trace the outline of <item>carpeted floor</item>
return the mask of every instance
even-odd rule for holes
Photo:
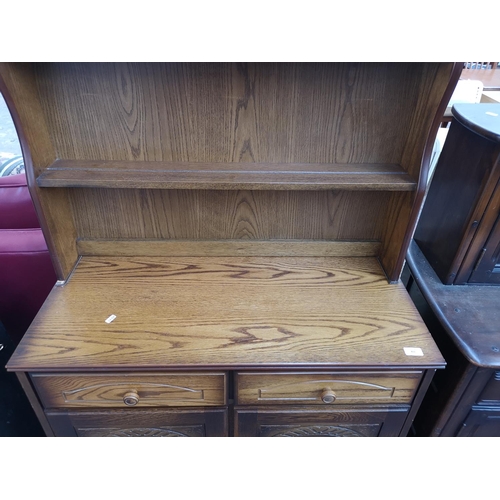
[[[14,350],[14,346],[7,334],[3,325],[0,322],[0,346],[3,346],[0,351],[0,437],[39,437],[45,435],[15,375],[6,371],[5,367]]]

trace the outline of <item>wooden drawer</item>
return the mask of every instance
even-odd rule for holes
[[[351,372],[281,373],[238,373],[236,381],[236,400],[238,404],[257,404],[261,405],[292,404],[307,404],[314,405],[337,404],[364,404],[409,403],[412,399],[422,377],[422,371],[368,372]]]
[[[178,407],[187,406],[220,406],[226,404],[226,373],[185,373],[179,374],[125,373],[122,374],[31,374],[31,378],[43,403],[45,408],[84,407],[96,408],[101,407],[155,407],[174,406]]]

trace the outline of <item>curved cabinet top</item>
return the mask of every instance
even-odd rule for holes
[[[476,133],[487,139],[500,143],[500,104],[482,103],[476,104],[455,104],[452,109],[452,113],[459,123]]]

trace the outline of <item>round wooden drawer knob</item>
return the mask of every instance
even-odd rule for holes
[[[322,392],[321,397],[322,401],[326,404],[330,404],[334,402],[336,400],[336,396],[334,392],[330,389],[324,389]]]
[[[125,405],[130,406],[136,406],[139,401],[139,396],[137,392],[136,391],[133,391],[126,393],[123,398],[123,401]]]

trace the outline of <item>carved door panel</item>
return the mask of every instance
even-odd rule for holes
[[[337,407],[333,409],[327,409],[281,408],[277,409],[235,408],[235,435],[241,436],[280,437],[353,437],[398,436],[407,416],[409,406],[395,406],[383,408]]]
[[[227,409],[201,409],[181,410],[171,409],[151,410],[135,409],[113,410],[61,411],[47,411],[46,416],[56,436],[69,437],[75,436],[88,437],[221,437],[228,436]]]

